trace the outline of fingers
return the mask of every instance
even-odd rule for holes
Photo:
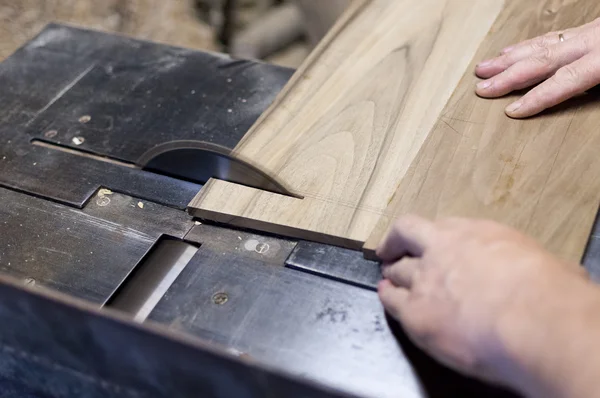
[[[504,71],[512,65],[552,46],[561,43],[557,32],[555,35],[549,36],[542,36],[533,40],[528,44],[523,44],[519,45],[510,51],[490,60],[486,60],[478,64],[476,68],[476,75],[481,78],[487,79],[496,75]]]
[[[378,286],[378,294],[386,312],[403,325],[412,340],[422,347],[426,347],[431,339],[432,331],[440,331],[436,319],[440,316],[435,312],[439,312],[439,308],[430,308],[419,306],[415,307],[414,302],[410,302],[410,294],[408,290],[404,288],[395,286],[388,280],[382,280]]]
[[[501,50],[499,54],[504,55],[515,51],[524,50],[523,54],[527,55],[528,51],[530,56],[530,54],[548,45],[553,45],[559,43],[560,39],[559,35],[562,34],[565,40],[572,37],[576,34],[573,30],[571,31],[568,30],[563,32],[553,31],[537,37],[530,39],[524,41],[507,47]]]
[[[411,288],[415,274],[418,272],[420,259],[406,257],[390,265],[384,265],[382,269],[383,277],[389,280],[397,287],[402,287],[407,289]]]
[[[583,25],[565,30],[561,31],[554,31],[522,42],[505,48],[501,52],[502,55],[524,47],[535,51],[543,48],[545,44],[550,45],[557,44],[560,40],[559,35],[562,34],[565,41],[587,32],[595,28],[600,26],[600,18],[598,18],[593,21]]]
[[[482,78],[487,79],[500,73],[516,63],[534,55],[539,52],[544,52],[549,48],[561,43],[560,37],[561,33],[565,42],[575,39],[584,34],[594,35],[593,29],[600,28],[600,18],[587,24],[560,32],[550,32],[544,35],[524,41],[515,45],[503,49],[500,56],[491,59],[485,60],[478,64],[476,68],[476,75]]]
[[[559,69],[552,77],[533,89],[519,100],[509,105],[506,109],[507,115],[513,118],[523,118],[535,115],[547,109],[565,101],[592,88],[600,83],[600,53],[591,53],[576,61]]]
[[[542,81],[553,75],[558,69],[575,61],[581,58],[589,51],[585,41],[577,39],[573,39],[571,43],[563,43],[550,47],[516,63],[509,67],[504,71],[493,77],[478,84],[476,91],[478,95],[488,98],[503,96],[513,91],[523,89],[529,87]]]
[[[384,263],[392,263],[404,256],[409,255],[415,257],[420,257],[425,249],[431,241],[434,233],[434,227],[431,222],[423,218],[416,216],[404,216],[396,221],[382,242],[377,249],[376,254]]]
[[[378,286],[378,295],[386,311],[395,319],[399,321],[401,320],[403,309],[406,304],[409,294],[408,290],[395,286],[388,280],[382,280]]]

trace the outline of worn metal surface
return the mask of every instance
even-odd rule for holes
[[[227,256],[235,256],[242,260],[246,259],[251,260],[258,260],[270,264],[280,266],[284,266],[286,260],[296,245],[296,241],[239,230],[207,224],[196,221],[194,226],[185,237],[185,240],[210,247],[217,253]]]
[[[4,278],[0,278],[0,322],[3,326],[0,335],[0,395],[72,398],[77,397],[103,398],[110,397],[217,397],[221,398],[282,397],[298,398],[303,397],[326,398],[341,397],[345,395],[285,376],[281,370],[269,370],[250,359],[237,358],[199,341],[174,334],[154,325],[136,325],[105,310],[101,312],[91,307],[44,291],[32,292],[18,288]],[[19,389],[15,394],[7,389]]]
[[[273,99],[292,71],[258,63],[243,61],[53,25],[0,66],[0,184],[16,191],[0,190],[0,270],[31,286],[47,287],[102,304],[164,233],[199,244],[200,248],[150,316],[172,328],[213,341],[240,355],[253,365],[248,367],[188,344],[157,337],[127,323],[112,320],[0,285],[0,323],[12,326],[0,334],[0,387],[26,384],[35,396],[267,396],[328,396],[292,380],[281,379],[262,369],[275,367],[352,392],[373,395],[450,397],[506,396],[481,384],[461,377],[436,364],[408,343],[394,322],[386,323],[373,288],[379,275],[376,265],[360,259],[360,253],[210,225],[194,225],[182,210],[200,187],[194,184],[81,155],[82,151],[130,162],[153,145],[173,139],[201,139],[231,148]],[[68,146],[78,152],[70,153],[30,144],[33,138]],[[100,186],[120,193],[93,196]]]
[[[185,238],[200,244],[199,250],[150,315],[149,319],[168,325],[172,329],[186,332],[226,347],[230,351],[272,367],[352,393],[371,397],[506,397],[511,395],[465,378],[438,365],[410,344],[394,322],[388,323],[375,292],[284,267],[285,258],[303,244],[216,226],[202,224],[195,226]],[[410,362],[418,364],[415,372]]]
[[[22,136],[7,135],[12,139],[5,140],[7,136],[0,127],[0,185],[37,196],[81,208],[100,187],[108,187],[114,191],[124,193],[142,199],[153,201],[175,208],[184,209],[202,186],[159,175],[110,164],[55,150],[32,145]],[[7,142],[14,145],[2,145]]]
[[[582,263],[590,274],[592,279],[596,282],[600,284],[600,216],[597,215],[594,226],[587,245],[582,262]]]
[[[377,284],[382,278],[379,264],[377,262],[366,260],[362,252],[318,243],[312,242],[300,241],[286,262],[286,266],[291,268],[347,283],[353,285],[373,290],[376,290]]]
[[[151,146],[176,139],[197,139],[233,148],[249,127],[267,107],[291,75],[291,70],[255,62],[234,60],[225,56],[169,47],[106,34],[57,25],[51,25],[37,37],[0,64],[0,184],[46,198],[81,207],[98,188],[102,186],[136,197],[183,209],[200,189],[200,185],[30,144],[33,138],[65,145],[80,152],[84,151],[133,162]]]
[[[168,325],[172,329],[184,331],[221,345],[260,362],[342,390],[373,397],[420,397],[417,379],[385,322],[383,311],[375,293],[296,271],[262,260],[256,255],[243,257],[237,254],[250,239],[240,234],[241,240],[234,237],[225,244],[221,239],[217,242],[203,241],[196,254],[150,315],[149,319]],[[238,242],[238,250],[228,250],[225,246],[233,247]]]
[[[195,139],[233,148],[249,128],[271,102],[293,73],[290,69],[243,60],[232,60],[229,56],[171,47],[110,35],[99,35],[93,32],[54,25],[21,50],[28,53],[41,51],[67,55],[81,66],[72,68],[74,80],[62,89],[63,93],[37,113],[29,123],[28,131],[32,136],[95,153],[134,162],[147,150],[156,145],[175,139]],[[55,129],[58,134],[50,138],[44,137],[44,132]],[[84,137],[85,141],[78,146],[73,143],[74,137]]]
[[[158,238],[163,234],[179,238],[183,237],[194,223],[184,212],[119,194],[100,194],[93,197],[85,208],[81,210],[9,190],[0,187],[0,272],[21,280],[26,284],[51,288],[99,304],[105,301],[150,249]]]
[[[124,312],[132,316],[135,321],[140,322],[144,321],[197,251],[197,246],[180,240],[167,238],[158,241],[144,259],[131,273],[108,300],[104,306]]]

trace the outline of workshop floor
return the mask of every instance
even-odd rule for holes
[[[134,37],[177,46],[216,51],[220,52],[221,48],[210,25],[202,20],[197,0],[180,0],[174,1],[152,0],[0,0],[0,61],[7,57],[38,33],[48,22],[59,22],[104,31],[118,33]],[[296,43],[267,58],[268,62],[296,68],[310,52],[308,46],[303,43]],[[256,10],[261,0],[247,0],[248,5],[241,10],[242,14],[238,19],[240,28],[254,18],[260,17],[260,12]]]

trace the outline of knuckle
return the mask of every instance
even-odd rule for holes
[[[553,77],[553,82],[563,86],[565,85],[569,86],[574,85],[578,83],[580,78],[579,73],[576,68],[571,65],[566,65],[558,70]]]
[[[507,67],[515,62],[515,60],[513,60],[514,55],[510,53],[506,53],[508,54],[504,54],[498,57],[497,62],[498,65],[502,65],[504,68],[508,68]]]
[[[583,51],[587,53],[593,50],[597,45],[600,39],[600,27],[595,27],[584,33],[580,35],[581,44]]]
[[[397,280],[398,274],[398,268],[397,264],[394,264],[394,265],[386,267],[383,271],[382,273],[385,278],[392,280]]]
[[[549,65],[553,63],[555,58],[555,56],[554,51],[550,49],[552,48],[547,47],[543,47],[538,50],[530,57],[533,62],[545,65]]]
[[[537,52],[537,51],[541,51],[548,48],[549,47],[551,43],[551,39],[550,38],[552,34],[553,33],[549,33],[532,40],[531,45],[532,49]]]

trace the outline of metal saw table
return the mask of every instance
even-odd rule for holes
[[[194,221],[184,210],[201,185],[136,167],[136,161],[145,151],[166,141],[195,139],[232,149],[290,78],[294,71],[271,65],[161,45],[58,25],[51,25],[0,65],[0,292],[0,388],[5,396],[209,396],[232,397],[289,396],[455,397],[512,395],[456,374],[435,363],[408,342],[398,325],[386,319],[374,289],[380,277],[378,264],[364,260],[361,252]],[[595,276],[600,266],[600,243],[593,233],[585,263]],[[160,255],[184,259],[161,271]],[[129,294],[137,289],[146,294],[143,307]]]

